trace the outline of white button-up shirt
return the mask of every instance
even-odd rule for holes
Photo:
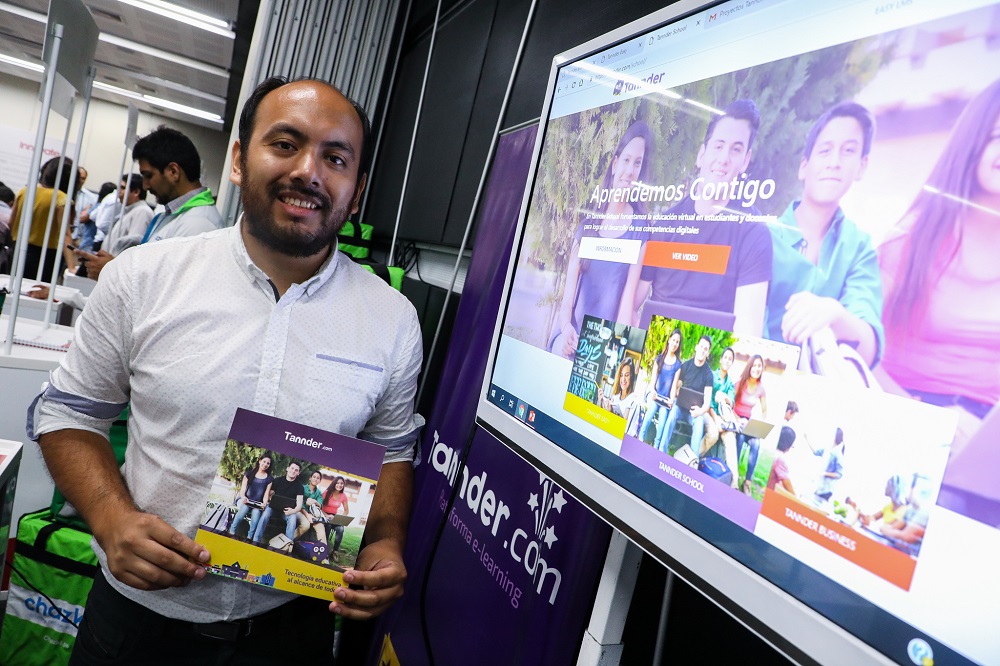
[[[423,355],[417,312],[406,298],[335,250],[313,278],[290,287],[277,303],[274,286],[247,255],[238,226],[197,236],[167,240],[132,249],[108,264],[82,315],[72,347],[29,417],[29,437],[71,427],[106,434],[123,406],[130,403],[129,442],[122,474],[136,504],[193,538],[198,527],[236,409],[240,407],[386,445],[386,462],[411,461],[422,419],[412,408]],[[184,587],[146,593],[124,585],[109,575],[104,552],[93,544],[110,583],[124,595],[163,615],[202,623],[257,615],[292,598],[288,593],[213,576]]]

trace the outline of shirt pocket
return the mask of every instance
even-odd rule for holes
[[[302,402],[301,416],[303,421],[331,431],[354,436],[372,417],[388,380],[388,370],[377,361],[318,352],[309,361],[306,373],[307,396]]]

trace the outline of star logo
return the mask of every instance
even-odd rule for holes
[[[530,493],[527,504],[534,513],[535,521],[535,538],[540,541],[544,541],[547,547],[551,548],[558,539],[553,526],[549,524],[549,512],[554,509],[556,513],[561,514],[563,508],[569,502],[563,490],[557,486],[544,474],[539,471],[539,483],[541,487],[541,493]]]
[[[557,512],[561,514],[562,507],[566,505],[567,502],[563,494],[563,490],[559,489],[557,493],[554,495],[553,502],[553,507]]]

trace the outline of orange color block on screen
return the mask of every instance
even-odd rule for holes
[[[718,245],[653,241],[648,241],[643,265],[713,274],[725,274],[731,251],[731,247],[727,245]]]
[[[909,590],[917,561],[910,556],[871,538],[847,525],[841,523],[794,499],[767,489],[763,502],[761,514],[794,532],[856,564],[904,590]]]

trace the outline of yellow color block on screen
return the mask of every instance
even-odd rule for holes
[[[585,400],[568,392],[564,404],[564,410],[594,425],[604,431],[619,439],[624,439],[626,424],[625,419]]]

